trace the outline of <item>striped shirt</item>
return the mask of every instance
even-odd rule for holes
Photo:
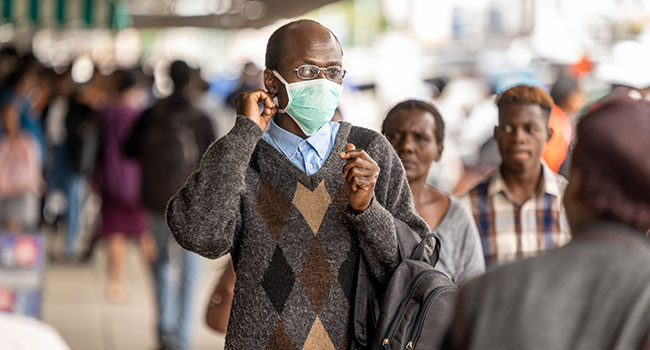
[[[476,222],[481,239],[487,267],[521,258],[536,255],[545,250],[562,246],[570,241],[571,237],[562,202],[562,198],[567,182],[563,177],[552,172],[547,166],[543,164],[543,178],[539,187],[535,194],[522,204],[517,204],[509,194],[505,186],[500,170],[496,170],[475,187],[458,199],[469,208]]]

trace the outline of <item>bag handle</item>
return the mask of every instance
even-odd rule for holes
[[[415,249],[410,257],[411,260],[425,261],[429,260],[428,262],[431,266],[435,267],[435,266],[439,260],[441,246],[440,239],[438,238],[436,233],[430,233],[432,234],[425,235]],[[433,239],[435,243],[432,245],[427,244]]]
[[[413,260],[424,261],[435,267],[439,259],[440,251],[440,240],[438,234],[434,232],[426,235],[422,237],[412,230],[407,224],[396,218],[394,220],[398,245],[398,249],[401,261],[407,260]],[[436,243],[429,244],[433,238]]]

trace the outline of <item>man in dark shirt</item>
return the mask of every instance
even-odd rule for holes
[[[214,129],[210,120],[200,111],[191,105],[188,86],[191,80],[191,70],[183,61],[174,61],[170,67],[170,75],[175,87],[173,94],[167,98],[157,102],[142,115],[135,125],[124,147],[126,153],[138,159],[142,169],[142,203],[150,212],[150,229],[156,243],[156,256],[152,265],[156,288],[156,300],[158,316],[157,324],[158,338],[162,349],[185,349],[190,347],[191,311],[200,265],[199,255],[183,249],[180,261],[182,274],[179,280],[179,285],[171,285],[168,277],[170,264],[169,243],[170,233],[164,217],[166,203],[176,191],[181,188],[187,176],[198,168],[199,158],[215,138]],[[178,301],[179,305],[173,305]]]

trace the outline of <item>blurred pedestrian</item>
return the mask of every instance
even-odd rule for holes
[[[80,229],[82,205],[85,194],[84,178],[74,165],[72,153],[84,153],[82,148],[88,144],[81,143],[75,144],[70,141],[82,134],[93,134],[97,144],[96,116],[92,114],[90,110],[82,112],[83,116],[73,114],[80,112],[72,99],[76,92],[69,68],[54,79],[51,99],[44,114],[45,130],[50,154],[47,172],[48,189],[44,210],[45,221],[53,224],[60,215],[64,215],[65,229],[65,240],[64,255],[67,260],[74,260],[77,256],[77,239]],[[68,128],[75,117],[94,120],[83,127],[77,126]],[[78,149],[69,151],[68,147],[78,147]]]
[[[550,95],[553,99],[555,105],[561,109],[572,122],[575,118],[585,106],[587,101],[587,97],[578,80],[570,76],[565,73],[561,73],[551,87],[550,91]]]
[[[256,88],[262,88],[262,71],[252,62],[246,62],[243,66],[242,71],[236,85],[226,99],[226,103],[233,108],[235,107],[235,100],[240,93],[252,90]]]
[[[18,64],[19,60],[19,56],[17,51],[15,47],[8,45],[3,45],[0,49],[0,88],[6,85],[6,80],[16,68]]]
[[[479,235],[473,218],[467,209],[454,197],[426,184],[427,175],[432,164],[440,159],[444,146],[444,123],[442,117],[436,107],[427,102],[416,100],[406,100],[395,105],[388,113],[382,125],[382,132],[387,138],[397,153],[404,166],[410,189],[412,193],[416,211],[427,223],[432,231],[439,235],[441,242],[440,260],[437,267],[448,275],[455,283],[459,284],[484,272],[485,266]]]
[[[68,206],[67,216],[68,228],[66,239],[66,251],[75,255],[73,248],[78,236],[78,228],[83,219],[83,198],[87,198],[91,195],[90,191],[83,191],[84,185],[93,175],[102,152],[101,147],[102,132],[99,112],[106,108],[109,98],[109,89],[107,81],[109,77],[103,75],[98,70],[94,70],[92,77],[88,82],[78,87],[69,100],[68,109],[65,120],[66,136],[64,147],[69,168],[69,174],[65,174],[65,189]],[[99,232],[91,232],[92,239],[81,255],[81,261],[89,261],[100,236]]]
[[[13,232],[33,231],[37,229],[40,216],[39,198],[44,189],[44,182],[42,176],[39,147],[37,143],[30,134],[20,128],[20,119],[16,105],[10,100],[5,103],[1,109],[2,127],[5,133],[0,141],[0,230],[4,229]]]
[[[554,172],[559,173],[561,167],[565,161],[572,140],[573,126],[574,119],[581,110],[586,105],[586,97],[577,80],[562,73],[553,84],[550,91],[550,95],[553,99],[554,105],[551,112],[548,125],[553,131],[551,138],[546,144],[542,153],[542,157],[545,162]]]
[[[47,151],[41,114],[36,107],[35,103],[40,98],[34,98],[41,95],[40,79],[44,76],[41,73],[43,68],[41,64],[33,55],[29,54],[20,58],[15,70],[8,76],[0,96],[0,101],[12,100],[12,103],[19,115],[21,128],[31,134],[36,141],[39,148],[40,162],[42,167],[46,163]]]
[[[192,105],[192,93],[199,90],[189,88],[192,75],[190,67],[184,61],[174,61],[170,66],[170,77],[174,84],[174,91],[172,95],[158,102],[142,113],[124,145],[126,154],[137,158],[142,170],[141,191],[143,204],[150,213],[150,230],[155,241],[156,253],[152,267],[156,289],[157,323],[158,340],[162,349],[191,349],[191,334],[196,290],[201,264],[200,257],[195,253],[182,249],[178,263],[181,272],[179,279],[171,275],[170,246],[170,233],[164,218],[167,202],[183,185],[188,176],[198,168],[200,157],[215,138],[212,124],[206,115]],[[179,248],[173,239],[172,244]]]
[[[470,209],[477,224],[481,239],[487,267],[524,257],[538,254],[542,251],[564,245],[571,239],[562,204],[562,195],[567,182],[564,178],[556,174],[543,163],[541,156],[544,145],[552,136],[552,130],[547,126],[553,103],[549,95],[540,88],[526,85],[518,85],[507,90],[498,96],[497,105],[499,111],[498,124],[493,131],[502,160],[500,166],[479,184],[461,197],[461,201]]]
[[[109,88],[112,92],[110,102],[99,114],[103,143],[100,156],[101,161],[98,165],[94,178],[102,199],[100,215],[101,215],[100,236],[106,239],[108,244],[108,277],[107,295],[110,301],[121,302],[125,301],[125,294],[123,282],[124,266],[127,238],[136,239],[145,256],[148,260],[152,259],[153,247],[149,236],[145,232],[147,228],[147,219],[145,210],[140,205],[140,181],[141,177],[140,168],[137,162],[124,156],[121,151],[121,145],[130,132],[132,127],[138,116],[140,111],[127,104],[129,89],[135,85],[135,77],[131,72],[118,70],[112,75]]]
[[[468,349],[648,349],[650,344],[650,246],[647,233],[650,226],[650,166],[647,151],[650,147],[650,104],[644,101],[633,101],[628,98],[611,100],[586,114],[577,125],[577,138],[569,180],[564,198],[568,219],[574,238],[569,244],[540,256],[501,266],[468,283],[461,290],[449,348]]]

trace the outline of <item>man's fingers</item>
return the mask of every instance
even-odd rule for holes
[[[352,157],[350,155],[352,151],[356,150],[355,145],[350,143],[348,143],[345,147],[345,151],[338,154],[341,159],[348,159]]]
[[[370,162],[375,162],[372,159],[364,150],[360,149],[356,149],[352,150],[348,150],[339,154],[340,159],[347,159],[360,158]]]
[[[276,107],[275,102],[274,104],[273,97],[267,92],[259,90],[262,94],[261,97],[261,101],[266,108],[272,108]]]
[[[342,173],[342,178],[346,178],[350,170],[354,168],[366,169],[370,169],[372,168],[372,164],[365,160],[359,158],[355,158],[353,159],[348,161],[344,166]]]
[[[367,188],[371,188],[373,180],[373,176],[361,176],[349,175],[347,179],[346,180],[347,182],[350,186],[353,191],[353,192],[357,192],[359,188],[360,189]]]
[[[375,172],[371,169],[356,167],[351,167],[346,174],[345,178],[348,182],[349,181],[355,177],[364,177],[371,178],[375,176]]]
[[[364,159],[356,158],[352,158],[345,164],[342,173],[342,177],[345,178],[347,177],[348,173],[352,168],[356,167],[365,168],[369,168],[370,164],[363,160]]]
[[[275,106],[271,107],[267,107],[265,106],[262,113],[263,117],[268,118],[270,118],[277,113],[277,107]]]

